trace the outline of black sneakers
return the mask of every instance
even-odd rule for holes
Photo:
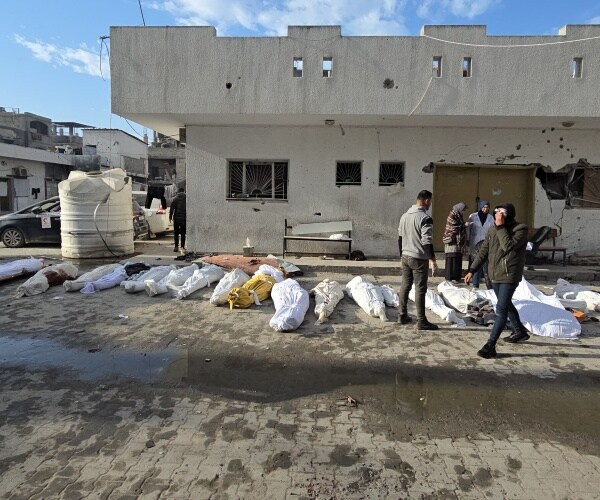
[[[412,322],[412,318],[407,314],[399,314],[398,317],[397,321],[398,323],[403,325],[408,324]]]
[[[420,331],[431,331],[438,330],[439,326],[433,323],[431,323],[427,320],[423,321],[418,321],[416,329]]]
[[[495,347],[489,344],[485,344],[477,353],[480,357],[487,359],[493,358],[497,355]]]
[[[178,247],[175,247],[174,250],[174,252],[178,252],[179,251]]]
[[[512,335],[504,339],[506,342],[511,343],[515,343],[527,341],[530,337],[526,332],[520,332]]]

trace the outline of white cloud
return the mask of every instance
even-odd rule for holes
[[[482,14],[486,11],[493,5],[498,3],[502,0],[417,0],[417,15],[423,18],[436,19],[444,16],[450,13],[455,16],[471,19]]]
[[[592,18],[586,23],[589,24],[600,24],[600,16],[597,16]]]
[[[102,72],[100,69],[100,48],[96,53],[84,44],[80,48],[60,47],[50,43],[46,43],[38,41],[30,41],[15,33],[14,38],[17,43],[30,50],[35,58],[58,67],[66,67],[77,73],[87,74],[94,76],[102,76],[105,78],[110,78],[109,62],[105,49],[102,54]]]
[[[372,0],[368,2],[361,0],[234,0],[226,3],[221,0],[156,0],[146,5],[152,8],[165,10],[171,13],[180,25],[215,25],[220,35],[229,35],[238,27],[258,34],[277,35],[286,35],[288,25],[341,25],[346,35],[383,35],[407,34],[403,12],[407,0]]]

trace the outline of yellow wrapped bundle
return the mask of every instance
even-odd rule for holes
[[[259,274],[254,276],[240,288],[233,288],[230,292],[227,300],[230,306],[230,309],[237,308],[249,308],[253,303],[259,305],[261,301],[266,300],[270,295],[271,290],[276,281],[272,276]]]

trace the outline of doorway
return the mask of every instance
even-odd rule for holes
[[[465,216],[476,211],[480,200],[485,200],[489,201],[491,209],[500,204],[509,202],[515,205],[518,221],[525,223],[531,227],[534,220],[535,194],[535,167],[523,166],[490,166],[478,165],[468,166],[464,165],[451,166],[436,163],[434,173],[432,215],[434,222],[434,250],[443,251],[444,247],[442,240],[446,219],[453,205],[462,202],[466,203],[469,207]]]

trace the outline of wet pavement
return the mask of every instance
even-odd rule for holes
[[[597,323],[584,324],[581,338],[571,341],[535,337],[520,345],[499,344],[499,359],[483,360],[474,355],[490,333],[485,327],[449,328],[426,333],[368,316],[346,297],[326,325],[316,325],[312,309],[297,332],[276,333],[267,324],[274,311],[271,300],[259,308],[231,311],[207,303],[212,290],[201,290],[185,301],[126,294],[118,288],[87,296],[54,288],[39,296],[15,299],[11,295],[23,279],[0,285],[0,494],[4,498],[438,498],[600,498],[600,329]],[[352,276],[348,268],[308,273],[298,281],[308,290],[326,276],[346,283]],[[372,281],[399,286],[398,277],[389,270],[370,274]],[[152,259],[168,260],[169,244],[153,243]],[[539,287],[547,292],[548,281],[539,280]],[[395,319],[395,311],[388,309],[389,319]]]

